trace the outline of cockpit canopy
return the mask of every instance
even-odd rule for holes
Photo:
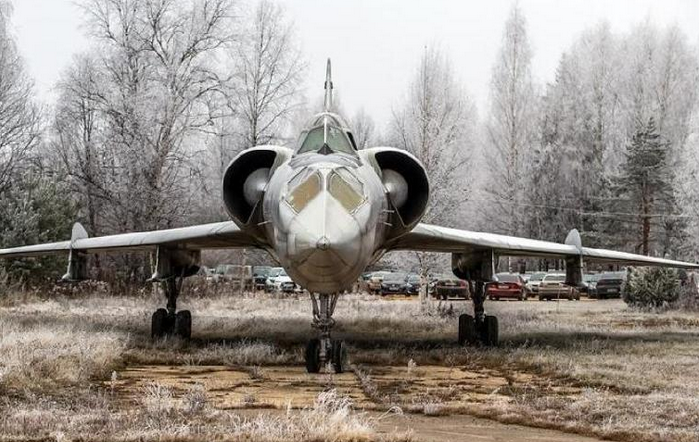
[[[326,154],[338,152],[355,156],[357,148],[353,137],[347,126],[338,115],[326,112],[317,115],[308,127],[310,128],[303,131],[299,139],[299,146],[296,152],[297,155],[313,152]]]

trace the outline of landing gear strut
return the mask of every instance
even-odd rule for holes
[[[486,314],[484,308],[485,294],[485,285],[483,281],[478,280],[470,283],[474,311],[474,315],[464,314],[460,315],[458,329],[458,341],[459,345],[475,345],[479,343],[485,346],[497,346],[499,333],[497,317]]]
[[[169,335],[174,335],[184,339],[190,339],[191,335],[191,314],[189,310],[176,311],[176,307],[177,299],[181,290],[182,284],[184,278],[180,277],[170,277],[161,282],[163,289],[167,298],[167,310],[162,308],[155,311],[152,316],[151,327],[151,336],[154,338],[160,338]]]
[[[319,338],[310,340],[306,349],[305,360],[308,373],[318,373],[329,361],[336,373],[341,373],[343,370],[343,361],[345,358],[345,352],[342,341],[331,339],[331,330],[335,323],[334,319],[332,318],[339,295],[337,293],[332,295],[324,294],[317,295],[310,293],[313,309],[313,316],[312,327],[318,331]]]

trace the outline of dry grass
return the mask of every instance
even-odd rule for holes
[[[469,303],[455,302],[452,309],[421,310],[417,302],[380,300],[363,294],[341,298],[336,314],[338,335],[348,340],[350,359],[360,385],[371,400],[388,408],[395,405],[427,414],[469,413],[505,421],[561,429],[623,441],[699,441],[699,339],[699,314],[668,311],[660,314],[632,312],[619,302],[488,302],[487,309],[500,318],[502,346],[496,349],[462,348],[455,344],[457,314],[471,309]],[[0,430],[6,436],[44,437],[52,431],[71,437],[84,434],[122,439],[155,438],[158,434],[177,439],[205,439],[224,432],[252,440],[316,440],[304,422],[316,429],[333,418],[350,426],[334,440],[372,440],[378,438],[367,419],[351,411],[349,404],[336,396],[330,406],[322,402],[302,412],[271,411],[264,417],[247,417],[210,406],[205,389],[195,387],[183,397],[174,397],[162,386],[143,391],[140,411],[123,412],[108,388],[95,389],[95,380],[109,380],[112,371],[126,364],[226,365],[243,367],[253,375],[260,366],[302,364],[304,342],[311,336],[309,302],[305,296],[250,295],[245,297],[184,295],[179,306],[193,310],[193,342],[168,340],[152,343],[149,337],[150,313],[163,302],[157,296],[115,297],[98,291],[95,296],[61,295],[46,301],[39,295],[5,300],[0,311],[0,390],[2,394]],[[406,394],[420,378],[423,366],[438,365],[504,377],[520,375],[532,383],[514,382],[485,399],[465,400],[459,385],[444,385],[419,397]],[[403,384],[388,389],[372,376],[373,366],[400,366],[409,374]]]

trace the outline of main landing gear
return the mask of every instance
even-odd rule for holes
[[[471,289],[474,311],[474,315],[465,314],[459,315],[458,332],[458,341],[459,345],[475,345],[479,343],[485,346],[497,346],[499,333],[497,317],[486,315],[484,307],[485,293],[485,285],[483,281],[471,282]]]
[[[309,373],[317,373],[329,362],[336,373],[342,373],[346,353],[342,341],[331,339],[331,330],[335,323],[332,318],[339,295],[337,293],[332,295],[324,294],[317,295],[310,293],[313,309],[313,318],[312,327],[318,330],[319,337],[310,340],[307,346],[305,356],[306,368]]]
[[[189,310],[176,311],[176,304],[178,296],[181,290],[182,284],[184,278],[180,277],[171,277],[161,282],[164,291],[167,298],[167,309],[161,308],[155,311],[152,316],[151,327],[151,337],[156,338],[173,335],[188,340],[191,336],[191,314]]]

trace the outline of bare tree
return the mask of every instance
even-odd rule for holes
[[[364,108],[360,108],[352,117],[349,124],[350,124],[355,141],[357,145],[358,149],[363,149],[371,146],[376,140],[376,130],[375,123],[371,116],[365,112]]]
[[[0,192],[7,190],[11,183],[16,170],[23,165],[29,153],[30,149],[36,145],[40,134],[40,111],[34,102],[33,91],[33,83],[25,70],[24,63],[8,30],[8,22],[11,11],[11,5],[7,2],[0,2]]]
[[[260,0],[257,4],[247,26],[243,30],[240,40],[235,47],[233,56],[236,72],[228,91],[231,98],[230,107],[237,117],[240,143],[239,148],[246,148],[280,141],[292,113],[301,101],[299,91],[305,66],[295,42],[293,24],[287,19],[281,6],[268,0]]]
[[[406,99],[402,106],[394,111],[390,126],[389,143],[410,152],[423,163],[430,179],[431,187],[430,203],[424,218],[425,222],[456,224],[472,191],[466,177],[474,146],[475,109],[462,86],[455,79],[448,58],[435,48],[428,48],[423,55]],[[416,256],[417,262],[413,265],[425,271],[429,268],[442,267],[447,264],[432,253]],[[405,266],[404,256],[399,258]]]
[[[464,89],[455,79],[448,58],[435,48],[430,48],[425,51],[410,88],[409,94],[403,106],[395,110],[390,125],[390,140],[393,145],[411,152],[423,163],[430,178],[432,192],[429,208],[425,217],[426,221],[453,223],[455,216],[469,197],[471,189],[463,175],[470,160],[474,142],[475,110]]]
[[[485,157],[490,173],[485,190],[493,199],[486,206],[489,210],[488,223],[495,223],[498,230],[508,234],[523,234],[523,220],[521,203],[524,199],[528,163],[527,162],[536,137],[537,99],[531,76],[531,52],[527,35],[525,18],[518,6],[514,6],[506,23],[502,46],[492,72],[490,99],[490,110],[486,124],[487,142]]]
[[[104,166],[109,172],[108,179],[115,190],[116,210],[112,217],[114,230],[150,229],[169,226],[183,219],[190,205],[194,179],[199,175],[192,158],[197,151],[192,147],[213,121],[209,106],[213,95],[221,92],[221,81],[214,65],[214,54],[232,41],[229,24],[230,0],[205,0],[193,3],[185,0],[86,0],[84,4],[92,34],[97,37],[104,72],[105,92],[100,105],[109,134],[106,138],[109,163]]]
[[[101,73],[94,58],[86,55],[80,55],[75,58],[74,64],[67,69],[58,85],[60,94],[54,117],[53,127],[54,131],[53,146],[71,180],[73,192],[85,212],[84,216],[88,230],[93,236],[101,233],[98,216],[103,201],[111,202],[110,187],[106,185],[103,175],[104,136],[102,126],[101,105],[104,99],[101,87]]]

